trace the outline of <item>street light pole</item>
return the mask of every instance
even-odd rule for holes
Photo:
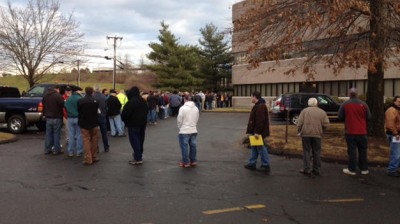
[[[123,37],[119,37],[115,36],[113,37],[107,36],[107,39],[113,39],[114,41],[114,53],[113,60],[114,58],[113,69],[113,89],[115,89],[115,85],[116,73],[116,43],[118,39],[121,40],[123,39]]]

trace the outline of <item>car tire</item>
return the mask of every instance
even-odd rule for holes
[[[10,132],[14,134],[19,134],[25,131],[26,127],[26,123],[25,118],[23,115],[16,114],[18,115],[13,115],[8,119],[7,123],[7,127]]]
[[[299,117],[299,114],[293,114],[290,118],[290,123],[296,125],[298,121]]]

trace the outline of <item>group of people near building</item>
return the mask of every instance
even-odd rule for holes
[[[157,117],[164,119],[170,116],[177,116],[177,123],[179,130],[179,144],[182,150],[182,161],[179,165],[183,167],[196,166],[196,147],[197,125],[201,104],[195,100],[201,99],[199,93],[191,94],[187,92],[178,94],[177,92],[170,94],[162,93],[160,96],[157,92],[141,93],[137,87],[132,87],[125,96],[125,90],[118,91],[105,89],[101,90],[97,84],[94,88],[86,87],[84,92],[79,88],[73,89],[67,85],[64,96],[60,95],[60,87],[56,86],[49,89],[43,98],[43,109],[46,120],[45,154],[62,155],[61,131],[64,126],[66,134],[67,149],[68,157],[79,157],[84,156],[83,164],[90,165],[98,161],[99,148],[98,141],[101,135],[104,151],[109,153],[110,147],[107,134],[109,129],[112,137],[125,137],[125,126],[128,131],[129,142],[133,150],[133,159],[128,162],[132,165],[139,165],[143,163],[142,155],[146,128],[147,124],[153,125],[157,124]]]
[[[213,94],[192,93],[164,92],[160,94],[156,92],[143,93],[136,87],[132,87],[125,96],[125,91],[105,90],[100,91],[100,86],[86,87],[84,94],[80,88],[73,90],[67,87],[64,97],[59,94],[58,86],[48,91],[43,98],[44,112],[46,123],[45,154],[61,154],[60,132],[63,125],[63,117],[65,117],[68,131],[68,157],[84,155],[84,164],[90,165],[98,161],[98,139],[101,134],[105,153],[110,150],[107,135],[107,126],[110,126],[111,136],[125,136],[125,127],[127,127],[130,144],[133,150],[133,159],[128,162],[133,165],[139,165],[143,163],[143,148],[146,126],[157,124],[157,118],[165,119],[171,116],[176,117],[179,130],[178,138],[182,156],[179,166],[185,168],[197,165],[197,126],[199,115],[208,96]],[[343,173],[350,175],[356,175],[358,171],[363,175],[369,175],[367,153],[368,147],[367,124],[371,117],[370,111],[366,103],[358,99],[357,90],[353,88],[349,91],[350,99],[342,104],[338,112],[338,119],[344,121],[348,156],[349,160],[348,167],[343,169]],[[318,107],[318,100],[311,97],[308,101],[308,107],[301,112],[297,124],[298,132],[302,139],[303,155],[303,168],[299,172],[305,175],[320,175],[321,169],[321,140],[324,131],[329,125],[329,120],[325,111]],[[253,108],[250,113],[246,133],[262,141],[262,145],[251,145],[251,155],[245,168],[256,171],[258,157],[262,158],[260,169],[270,172],[270,162],[265,138],[270,135],[270,119],[266,103],[259,92],[253,92],[252,97]],[[400,97],[396,96],[391,107],[385,112],[386,132],[390,146],[390,159],[387,174],[394,177],[400,177],[399,169],[400,161]]]
[[[338,116],[339,120],[344,121],[345,131],[345,139],[347,144],[348,160],[348,167],[343,169],[343,173],[352,176],[357,175],[358,170],[363,175],[369,175],[367,149],[368,151],[367,124],[371,117],[371,113],[366,103],[358,99],[357,89],[351,88],[349,92],[350,99],[342,104],[338,112]],[[302,139],[303,155],[303,169],[300,169],[300,173],[307,175],[320,175],[321,169],[321,161],[320,157],[321,149],[321,140],[324,130],[329,126],[329,120],[326,112],[318,107],[318,101],[315,97],[308,100],[308,107],[301,112],[297,123],[298,132]],[[395,96],[393,100],[393,105],[386,110],[385,115],[385,124],[387,137],[390,145],[390,155],[389,164],[387,170],[387,176],[400,177],[399,169],[400,161],[400,96]],[[268,136],[270,131],[269,124],[270,124],[266,105],[259,92],[253,92],[252,102],[255,104],[251,112],[248,124],[247,133],[257,138],[264,138]],[[267,148],[265,143],[260,146],[251,146],[251,155],[245,168],[253,170],[257,169],[256,166],[258,155],[261,157],[261,168],[268,172],[270,171],[270,167]]]

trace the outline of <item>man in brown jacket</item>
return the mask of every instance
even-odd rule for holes
[[[247,169],[256,170],[256,165],[259,153],[261,158],[261,163],[262,163],[260,168],[269,173],[270,169],[268,151],[264,139],[265,138],[270,135],[270,129],[269,117],[268,109],[265,103],[265,100],[261,98],[261,92],[253,92],[252,97],[252,101],[255,105],[253,107],[251,111],[247,129],[246,133],[252,135],[257,139],[259,138],[263,138],[263,146],[251,146],[251,155],[248,161],[247,165],[243,166]]]
[[[311,173],[315,175],[319,175],[320,173],[321,162],[320,158],[321,144],[321,140],[324,128],[325,130],[329,124],[329,120],[325,111],[324,111],[318,107],[318,102],[316,98],[310,98],[308,101],[308,107],[303,110],[300,114],[299,119],[297,125],[299,133],[302,138],[303,154],[303,158],[304,168],[300,170],[300,173],[307,175],[311,175]],[[310,165],[311,161],[311,157],[313,161],[313,165],[312,170]]]
[[[400,177],[400,173],[398,171],[400,160],[400,103],[400,96],[395,96],[393,101],[393,105],[385,112],[385,120],[386,132],[388,139],[390,143],[390,156],[389,163],[387,171],[387,175],[395,177]]]

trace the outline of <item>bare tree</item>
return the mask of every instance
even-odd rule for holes
[[[73,13],[65,16],[59,11],[60,5],[58,2],[50,0],[30,0],[26,8],[15,8],[8,1],[8,8],[0,8],[0,45],[4,50],[5,57],[8,62],[8,66],[15,67],[18,72],[26,78],[30,86],[32,86],[39,81],[47,71],[58,63],[65,61],[71,61],[77,54],[83,50],[84,46],[81,41],[83,34],[78,31],[79,24],[73,19]]]
[[[247,41],[248,49],[248,60],[251,65],[256,66],[262,61],[276,61],[278,65],[280,59],[287,58],[301,58],[285,73],[294,75],[299,69],[304,73],[308,75],[308,79],[312,80],[315,73],[315,66],[317,62],[322,62],[337,74],[345,68],[366,68],[368,72],[368,79],[367,102],[371,109],[373,116],[369,129],[370,136],[384,136],[384,111],[383,92],[384,70],[390,66],[399,66],[400,26],[400,1],[385,0],[281,0],[246,0],[247,9],[234,23],[235,33],[240,41]]]

